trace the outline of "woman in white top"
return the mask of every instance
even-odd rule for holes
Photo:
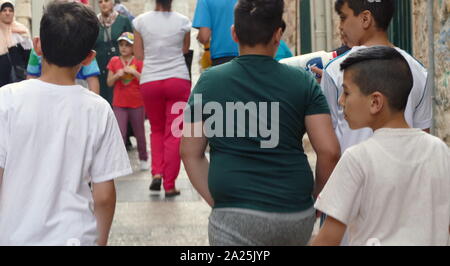
[[[150,121],[151,129],[152,183],[149,190],[159,191],[163,179],[166,198],[181,194],[175,187],[175,182],[179,173],[181,161],[179,153],[180,139],[172,129],[182,129],[182,119],[175,119],[182,114],[183,106],[176,106],[177,112],[172,114],[172,108],[175,103],[187,102],[190,93],[191,83],[187,66],[183,55],[189,51],[191,22],[188,18],[176,12],[171,11],[172,0],[156,0],[156,6],[155,10],[141,15],[133,21],[135,32],[135,55],[137,59],[145,61],[141,80],[141,90],[147,115]]]
[[[10,1],[0,1],[0,87],[4,85],[22,80],[26,78],[26,67],[32,46],[31,38],[28,30],[26,27],[15,20],[15,9],[14,4]],[[14,73],[12,73],[13,67],[14,65]]]

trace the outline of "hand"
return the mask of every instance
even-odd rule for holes
[[[125,75],[125,73],[124,69],[120,69],[120,71],[119,69],[115,75],[117,75],[115,76],[119,78]]]
[[[311,67],[311,71],[315,73],[316,75],[316,79],[319,84],[321,83],[321,79],[323,74],[323,70],[319,68],[314,66],[315,67]]]
[[[128,66],[123,69],[123,70],[125,73],[134,75],[135,73],[135,69]]]

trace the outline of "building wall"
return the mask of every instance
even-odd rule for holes
[[[31,11],[31,0],[16,0],[16,4],[15,11],[16,20],[21,23],[28,27],[31,31],[31,16],[32,18]]]
[[[434,20],[435,68],[435,88],[436,92],[435,97],[435,135],[443,139],[446,143],[450,145],[450,90],[449,86],[450,72],[450,22],[449,18],[450,6],[450,0],[440,0],[435,2]],[[429,50],[428,41],[427,1],[419,0],[413,0],[413,44],[414,56],[428,68],[430,65],[428,55]]]

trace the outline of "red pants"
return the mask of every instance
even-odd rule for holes
[[[187,80],[174,78],[164,80],[149,82],[141,85],[141,92],[143,97],[146,113],[151,125],[151,133],[150,137],[151,141],[152,175],[162,175],[164,188],[167,191],[175,188],[175,182],[180,170],[181,160],[179,151],[180,147],[180,137],[174,136],[171,130],[172,124],[176,118],[182,115],[182,110],[177,114],[172,114],[171,110],[173,105],[178,102],[182,102],[186,103],[190,94],[191,82]],[[179,127],[182,128],[182,120],[178,119],[181,121]]]

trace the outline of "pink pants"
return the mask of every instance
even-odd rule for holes
[[[164,188],[167,191],[175,188],[175,182],[180,170],[181,160],[179,151],[180,145],[180,138],[173,135],[171,129],[173,121],[183,113],[171,114],[172,107],[175,103],[180,102],[186,103],[190,94],[191,82],[187,80],[174,78],[164,80],[149,82],[141,85],[141,91],[143,98],[146,112],[150,122],[151,128],[151,133],[150,137],[151,141],[152,175],[162,175]],[[182,119],[179,126],[182,127]]]

